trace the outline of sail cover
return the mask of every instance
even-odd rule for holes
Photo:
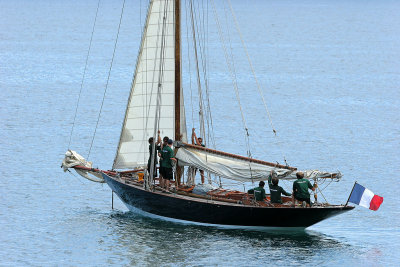
[[[207,171],[216,175],[229,179],[245,182],[267,180],[271,173],[271,171],[274,171],[279,179],[296,179],[296,173],[297,171],[265,165],[244,160],[207,152],[203,150],[185,147],[180,147],[175,157],[178,159],[179,165],[184,166],[190,166]],[[321,172],[317,170],[302,171],[307,179],[329,178],[333,178],[340,179],[341,177],[340,173]]]
[[[159,128],[161,132],[161,137],[167,136],[174,140],[175,126],[175,31],[174,23],[175,17],[174,0],[151,0],[149,6],[140,49],[130,95],[127,107],[116,156],[113,165],[113,169],[122,169],[133,168],[146,165],[149,156],[148,145],[148,139],[154,135],[156,126],[156,119],[157,107],[160,107]],[[187,141],[185,116],[182,92],[181,94],[180,113],[182,141]],[[157,102],[159,92],[161,101]],[[160,84],[161,89],[157,88]]]

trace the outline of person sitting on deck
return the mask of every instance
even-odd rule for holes
[[[192,128],[192,144],[204,147],[206,146],[202,143],[202,139],[201,137],[197,137],[195,132],[195,128]],[[205,180],[204,177],[204,171],[202,170],[198,171],[200,172],[201,178],[201,182],[203,185]]]
[[[269,187],[270,191],[270,195],[271,203],[277,203],[281,204],[282,202],[281,194],[283,194],[286,196],[291,196],[291,194],[287,192],[280,186],[278,186],[279,180],[277,177],[272,178],[270,176],[269,181],[270,183],[270,178],[272,181],[272,185]]]
[[[257,201],[261,201],[265,200],[266,196],[265,190],[264,187],[265,183],[264,181],[260,181],[259,184],[259,186],[253,189],[249,190],[248,191],[249,194],[254,194],[255,200]]]
[[[310,189],[315,192],[316,185],[312,186],[309,180],[304,178],[304,173],[300,172],[296,173],[297,180],[293,182],[293,191],[292,198],[293,206],[295,206],[295,200],[301,201],[307,203],[311,208],[310,194],[308,190],[309,189]],[[305,204],[302,205],[305,206]]]

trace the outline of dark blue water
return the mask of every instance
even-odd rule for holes
[[[302,232],[258,232],[183,225],[142,217],[128,212],[121,202],[115,201],[116,210],[111,210],[111,193],[108,187],[86,181],[75,175],[63,173],[59,167],[68,144],[91,32],[97,1],[10,1],[0,0],[0,230],[0,266],[82,265],[87,266],[130,265],[218,265],[227,266],[294,265],[397,266],[400,259],[400,224],[398,202],[400,163],[400,2],[393,1],[232,1],[242,32],[265,96],[278,137],[274,137],[239,40],[232,27],[226,27],[232,20],[223,21],[225,32],[230,34],[241,97],[250,134],[251,151],[254,157],[271,161],[287,159],[289,164],[304,169],[340,170],[344,176],[343,181],[331,185],[322,192],[330,203],[345,203],[355,180],[385,198],[383,205],[375,212],[359,207],[349,213],[324,221]],[[89,159],[103,169],[110,169],[114,156],[139,44],[141,27],[145,14],[145,1],[127,1],[113,68],[98,129]],[[74,132],[70,147],[87,157],[106,83],[122,2],[102,1]],[[219,41],[210,4],[209,9],[209,68],[210,94],[217,148],[246,156],[245,140],[238,107]],[[188,128],[198,127],[197,120],[191,121],[192,111],[188,75],[184,72],[185,98],[187,105]],[[217,2],[217,8],[223,18],[224,4]],[[281,183],[287,190],[291,183]]]

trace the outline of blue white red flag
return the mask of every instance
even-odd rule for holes
[[[368,208],[372,210],[378,210],[383,201],[383,197],[374,194],[373,192],[357,183],[355,183],[354,187],[351,193],[349,200],[349,202]]]

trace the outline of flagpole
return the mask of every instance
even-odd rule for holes
[[[355,181],[355,182],[349,196],[347,202],[346,201],[345,207],[346,207],[348,203],[350,198],[355,186],[357,183],[357,181]]]

